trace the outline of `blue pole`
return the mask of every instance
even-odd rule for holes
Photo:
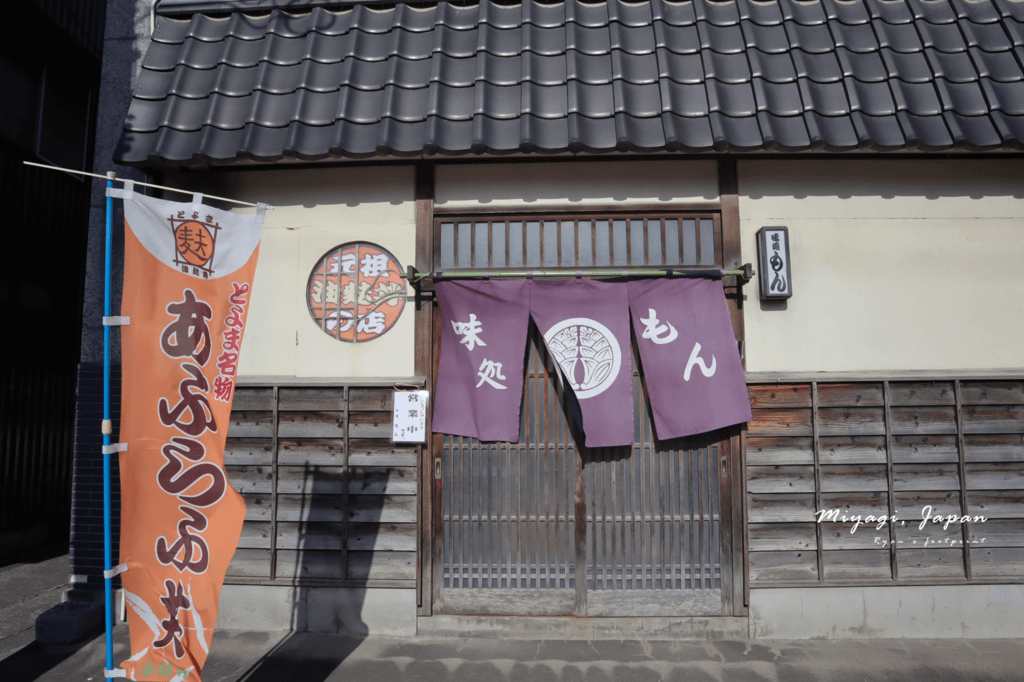
[[[110,325],[103,324],[104,342],[103,409],[103,496],[104,518],[104,568],[107,572],[112,568],[111,553],[111,458],[106,449],[111,443],[110,390]],[[105,264],[104,277],[104,317],[111,316],[111,279],[113,198],[108,195],[106,199]],[[106,665],[106,670],[113,670],[113,646],[112,639],[113,617],[112,579],[106,576],[104,580],[105,604]],[[113,187],[113,173],[108,173],[107,188]]]

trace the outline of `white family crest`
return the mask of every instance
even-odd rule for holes
[[[471,352],[476,345],[485,346],[487,345],[479,336],[482,331],[482,323],[478,321],[476,315],[471,313],[469,317],[469,322],[460,322],[452,321],[452,325],[456,335],[465,337],[460,342],[468,347]]]
[[[543,335],[548,348],[561,369],[565,378],[573,389],[578,399],[590,398],[601,394],[610,387],[618,375],[621,367],[622,353],[615,336],[601,323],[589,318],[570,318],[555,324]],[[577,379],[577,366],[582,367],[583,379]]]
[[[678,332],[670,322],[659,326],[660,321],[658,320],[656,310],[649,307],[649,316],[640,320],[646,327],[642,334],[642,338],[649,339],[654,343],[660,345],[666,344],[675,340],[678,336]]]

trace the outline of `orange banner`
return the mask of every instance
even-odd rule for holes
[[[128,566],[121,576],[127,602],[132,656],[121,664],[128,679],[200,682],[200,672],[208,655],[223,580],[239,539],[246,506],[241,496],[230,486],[224,467],[224,451],[243,330],[250,303],[263,215],[238,215],[195,203],[174,203],[136,195],[125,188],[125,259],[122,313],[131,320],[122,330],[122,399],[120,441],[128,446],[120,456],[121,521],[120,562]]]

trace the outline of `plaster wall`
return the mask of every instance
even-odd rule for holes
[[[1001,369],[1019,367],[1024,339],[1024,185],[1021,181],[1019,160],[865,160],[845,161],[800,159],[776,161],[740,161],[738,167],[743,262],[756,263],[755,233],[761,226],[786,225],[790,231],[793,297],[787,301],[760,302],[757,282],[748,286],[745,312],[747,372]]]
[[[396,257],[403,267],[414,262],[416,229],[413,167],[381,167],[298,169],[201,174],[178,177],[177,185],[231,198],[268,203],[276,207],[267,213],[239,370],[240,379],[268,378],[301,380],[323,378],[411,377],[414,373],[414,343],[413,306],[408,304],[394,327],[372,341],[356,344],[338,341],[321,330],[308,312],[305,296],[309,274],[326,251],[349,241],[367,241],[380,245]]]
[[[1019,638],[1024,636],[1024,622],[1017,616],[1024,607],[1024,585],[957,585],[949,586],[864,587],[796,589],[751,589],[750,594],[750,638],[774,639],[918,638]]]
[[[577,161],[528,164],[524,163],[494,164],[453,164],[437,165],[435,175],[436,186],[435,205],[444,208],[469,208],[483,206],[506,206],[511,209],[549,205],[586,204],[637,204],[663,203],[667,205],[718,200],[717,164],[713,161],[639,161],[618,160],[597,162]]]

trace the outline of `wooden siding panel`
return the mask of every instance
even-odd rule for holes
[[[415,552],[351,552],[349,560],[349,578],[354,579],[381,580],[410,580],[415,578],[416,556]]]
[[[752,437],[747,439],[746,452],[746,460],[748,465],[788,465],[813,464],[813,442],[811,438],[801,437],[786,437],[778,438]]]
[[[813,551],[797,552],[789,552],[751,552],[750,557],[750,577],[753,582],[764,580],[786,580],[803,581],[817,579],[816,556]]]
[[[899,577],[910,578],[961,578],[965,577],[962,549],[909,549],[898,548],[896,554]]]
[[[339,439],[344,437],[345,433],[344,412],[282,412],[279,416],[278,436],[282,438],[328,438]]]
[[[819,383],[818,388],[818,408],[843,407],[857,407],[882,406],[884,403],[881,383],[835,383],[829,384]]]
[[[935,382],[891,382],[889,387],[891,405],[896,406],[908,405],[921,406],[954,405],[955,401],[953,381],[937,381]]]
[[[898,463],[926,463],[949,462],[957,463],[959,458],[957,444],[957,437],[953,435],[898,435],[892,437],[893,462]]]
[[[238,412],[232,411],[227,436],[229,438],[271,438],[273,434],[273,412]]]
[[[990,519],[997,518],[1013,518],[1024,519],[1024,491],[1004,491],[982,492],[970,491],[967,493],[968,511],[969,516],[983,516]]]
[[[881,492],[822,492],[821,497],[821,509],[826,510],[838,509],[841,516],[861,515],[888,516],[888,494]]]
[[[897,435],[957,434],[955,407],[937,406],[915,407],[891,407],[892,425],[892,434]]]
[[[957,464],[920,464],[893,464],[893,478],[895,490],[903,491],[924,490],[960,490],[960,484],[958,468]]]
[[[393,408],[393,388],[350,388],[349,395],[349,412],[365,412],[369,411],[386,412],[391,412]]]
[[[1004,463],[969,463],[965,465],[967,488],[971,490],[1024,490],[1024,463],[1018,462],[1008,462]]]
[[[241,549],[270,549],[270,544],[271,524],[268,522],[244,522],[238,546]]]
[[[272,484],[273,472],[271,466],[225,466],[230,485],[239,493],[272,493]]]
[[[824,562],[824,578],[838,580],[891,578],[891,564],[889,551],[884,549],[869,550],[825,551],[823,555]]]
[[[330,439],[316,440],[280,440],[278,446],[278,466],[331,466],[338,467],[343,466],[345,460],[344,439]]]
[[[369,438],[390,440],[392,433],[392,412],[358,412],[350,414],[349,438]]]
[[[241,494],[246,505],[246,513],[244,517],[246,521],[269,521],[271,518],[272,496],[268,494]]]
[[[973,574],[983,578],[988,577],[1013,577],[1018,578],[1024,576],[1024,548],[992,548],[972,546],[971,551],[972,570]]]
[[[966,434],[1024,433],[1024,406],[1016,405],[973,405],[964,407],[963,414],[964,431]]]
[[[859,524],[855,529],[855,523],[848,522],[842,523],[822,523],[822,545],[826,553],[830,550],[848,550],[881,549],[886,546],[875,538],[881,538],[888,542],[889,534],[887,526],[881,529],[877,529],[878,521]]]
[[[748,494],[748,522],[753,523],[802,522],[815,521],[815,499],[813,494],[778,494],[770,495]]]
[[[752,421],[748,423],[748,432],[750,436],[812,436],[811,409],[754,409]]]
[[[228,438],[226,442],[224,460],[226,465],[271,465],[273,458],[273,449],[271,439],[240,439]]]
[[[278,408],[280,411],[343,412],[345,407],[344,387],[319,388],[303,387],[301,388],[279,388]]]
[[[274,406],[273,388],[261,388],[237,387],[234,393],[232,403],[232,412],[272,411]]]
[[[747,488],[749,493],[793,493],[814,492],[814,466],[747,466]]]
[[[859,465],[820,465],[820,478],[821,492],[826,493],[858,492],[869,491],[888,491],[886,469],[884,465],[866,464]]]
[[[975,548],[974,545],[983,545],[987,547],[1024,547],[1024,519],[996,519],[977,523],[970,523],[970,540],[972,544],[972,553]]]
[[[345,489],[345,468],[341,466],[307,466],[301,467],[280,465],[278,471],[277,492],[287,494],[322,495],[340,495]]]
[[[805,551],[814,551],[816,544],[815,524],[811,523],[768,523],[764,524],[749,524],[749,547],[751,552],[796,550]]]
[[[270,551],[266,549],[244,549],[240,548],[235,550],[232,560],[229,565],[226,575],[228,577],[269,578],[270,572]]]
[[[885,436],[834,436],[832,437],[820,437],[819,442],[819,462],[824,465],[882,463],[886,463]]]
[[[961,383],[962,403],[967,405],[1024,404],[1024,382],[1020,381],[965,381]]]
[[[784,385],[768,384],[764,385],[753,385],[747,386],[752,408],[768,407],[773,408],[811,407],[811,393],[810,386],[806,384]]]
[[[858,435],[885,435],[884,416],[884,409],[869,407],[848,407],[844,408],[819,408],[819,436]]]
[[[1024,434],[1000,434],[998,435],[964,435],[964,442],[965,458],[967,462],[1016,462],[1024,465]]]
[[[947,380],[892,380],[884,393],[880,382],[818,383],[815,389],[818,422],[815,429],[810,422],[811,383],[751,386],[754,420],[749,425],[746,451],[749,570],[750,580],[792,582],[796,584],[887,580],[893,578],[889,542],[894,537],[898,580],[925,581],[967,580],[960,490],[966,490],[970,555],[972,581],[1024,576],[1024,381],[957,381]],[[836,510],[848,519],[815,524],[815,496],[822,510]],[[856,515],[877,517],[851,532]],[[898,521],[878,528],[879,520],[895,512]],[[941,521],[921,524],[924,514]],[[892,452],[887,453],[887,429]],[[815,558],[821,556],[821,576]]]
[[[899,518],[905,520],[909,526],[912,521],[919,524],[926,507],[930,507],[929,513],[933,516],[940,515],[947,516],[952,514],[962,515],[959,491],[901,491],[894,494],[894,499]]]

